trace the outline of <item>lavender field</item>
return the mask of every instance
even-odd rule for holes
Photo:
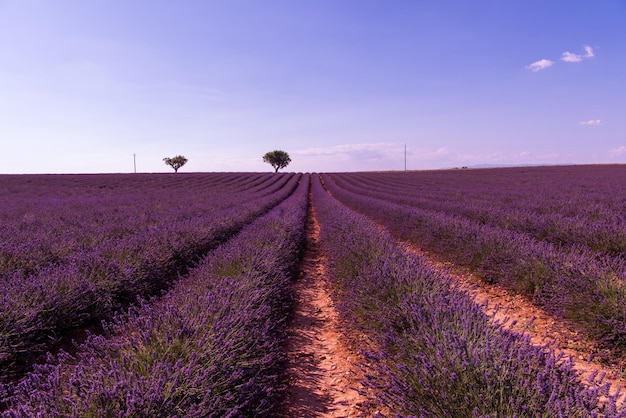
[[[0,361],[1,379],[26,370],[65,336],[82,327],[97,324],[136,302],[138,297],[147,298],[166,289],[209,251],[226,241],[247,224],[282,201],[295,189],[300,175],[273,176],[254,174],[242,175],[191,175],[175,177],[154,175],[8,176],[2,178],[0,249]]]
[[[215,417],[282,416],[281,403],[288,385],[284,375],[289,322],[294,307],[290,284],[298,279],[308,216],[317,217],[331,294],[348,335],[357,331],[368,338],[359,348],[364,356],[365,383],[390,416],[445,417],[626,416],[620,393],[611,392],[600,376],[584,380],[557,349],[533,345],[528,337],[508,330],[490,318],[444,272],[428,266],[425,259],[408,251],[402,241],[475,271],[485,280],[523,295],[559,319],[571,320],[618,358],[626,352],[626,166],[612,165],[411,172],[298,174],[216,173],[63,175],[0,175],[0,410],[3,417]]]
[[[626,166],[582,166],[566,167],[518,168],[494,170],[472,170],[460,173],[450,171],[405,174],[397,173],[324,175],[325,183],[336,198],[353,209],[370,217],[386,227],[396,236],[461,265],[467,266],[478,272],[487,282],[496,282],[528,297],[555,315],[577,321],[593,338],[622,353],[626,351]]]

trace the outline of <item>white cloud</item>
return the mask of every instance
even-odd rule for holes
[[[585,126],[597,126],[602,124],[603,123],[601,120],[597,119],[593,120],[591,120],[583,121],[579,122],[578,125]]]
[[[609,155],[612,157],[619,157],[623,155],[626,155],[626,146],[619,146],[621,147],[614,148],[609,151]]]
[[[520,153],[520,157],[527,157],[531,155],[532,154],[528,151],[523,151]]]
[[[376,170],[402,170],[405,165],[405,144],[398,142],[377,142],[373,143],[363,143],[343,144],[306,148],[290,151],[295,166],[300,163],[298,170],[322,172]],[[409,143],[406,149],[406,164],[409,169],[417,169],[438,168],[456,165],[453,161],[456,154],[448,148],[444,146],[425,148],[413,145]]]
[[[591,46],[587,45],[583,45],[584,52],[583,54],[579,54],[567,51],[562,53],[560,60],[564,62],[573,63],[577,63],[582,61],[585,59],[591,58],[595,56],[594,50]],[[554,61],[547,59],[541,59],[525,67],[533,72],[537,72],[554,65]]]
[[[356,144],[344,144],[327,147],[317,147],[293,151],[293,154],[308,156],[334,156],[361,155],[368,154],[370,155],[379,154],[385,151],[393,150],[397,152],[398,145],[391,143],[358,143]]]
[[[301,171],[316,171],[320,172],[329,171],[349,171],[372,170],[399,169],[403,166],[404,150],[404,144],[378,142],[380,143],[365,143],[341,144],[324,147],[314,147],[290,151],[293,161],[299,161],[299,164],[294,164],[294,169],[297,165]]]
[[[546,59],[542,59],[540,60],[535,62],[527,66],[526,68],[534,72],[537,72],[553,65],[554,63],[553,61]]]
[[[584,54],[578,54],[567,51],[562,54],[561,60],[565,62],[575,63],[580,62],[584,59],[594,57],[595,55],[594,51],[592,47],[588,45],[583,45]]]
[[[562,61],[567,62],[578,62],[582,61],[583,57],[581,55],[569,52],[563,52],[561,59]]]

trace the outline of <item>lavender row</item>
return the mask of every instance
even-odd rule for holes
[[[540,168],[400,173],[349,173],[333,175],[334,179],[342,188],[399,203],[465,217],[473,221],[528,233],[537,238],[557,245],[572,246],[585,246],[594,251],[614,257],[626,258],[626,214],[623,209],[626,204],[625,180],[626,176],[626,166],[589,167],[578,167]]]
[[[409,181],[418,179],[418,173],[411,173],[403,178],[399,173],[387,173],[382,177],[387,180],[376,186],[378,178],[373,174],[349,173],[332,176],[332,181],[339,187],[353,193],[428,211],[443,213],[450,216],[465,219],[473,223],[510,230],[518,234],[525,234],[534,239],[547,242],[563,251],[567,251],[586,256],[605,265],[611,265],[615,271],[626,271],[626,220],[620,222],[616,220],[623,210],[614,212],[613,222],[595,219],[601,215],[597,214],[592,219],[579,216],[574,217],[564,216],[562,212],[552,213],[546,207],[542,210],[526,207],[517,200],[513,201],[512,192],[508,190],[493,190],[490,202],[468,196],[452,198],[439,195],[436,190],[427,196]],[[398,181],[394,186],[387,177]],[[527,195],[519,197],[519,200],[530,199]],[[532,198],[537,205],[535,193]],[[561,188],[567,188],[564,182]],[[445,191],[449,186],[443,185]]]
[[[50,348],[80,327],[93,325],[136,302],[138,296],[149,297],[170,286],[173,281],[204,254],[224,242],[244,226],[286,198],[295,188],[299,179],[299,175],[289,175],[274,183],[269,194],[240,197],[238,206],[212,212],[209,205],[205,214],[198,212],[195,216],[157,225],[153,228],[124,238],[104,241],[96,247],[75,254],[64,263],[40,268],[35,274],[28,276],[15,274],[8,280],[0,281],[0,367],[3,379],[11,379],[22,374]]]
[[[190,176],[137,175],[88,177],[80,176],[0,176],[0,187],[5,192],[0,194],[0,280],[9,278],[13,273],[29,275],[44,267],[66,263],[78,254],[103,245],[115,247],[115,243],[136,235],[158,234],[160,225],[184,221],[236,206],[247,200],[270,194],[280,188],[286,177],[273,177],[265,175],[249,175],[234,183],[222,175],[205,174]]]
[[[555,352],[531,345],[528,338],[505,330],[482,313],[466,294],[454,288],[449,277],[428,268],[419,257],[399,247],[391,237],[370,220],[350,210],[328,195],[317,178],[313,181],[313,201],[321,228],[321,241],[328,255],[329,271],[334,281],[334,292],[341,316],[368,336],[372,343],[365,351],[372,369],[367,371],[368,386],[375,388],[382,401],[398,416],[440,417],[559,416],[626,416],[626,412],[616,408],[617,395],[601,400],[607,393],[608,386],[595,381],[598,386],[587,387],[580,382],[570,363]]]
[[[157,301],[143,304],[107,326],[109,337],[92,336],[75,357],[63,354],[49,364],[39,366],[22,383],[3,386],[7,408],[3,417],[113,416],[120,417],[153,416],[186,417],[219,417],[264,416],[275,414],[284,384],[280,373],[284,360],[285,323],[291,304],[289,292],[290,276],[297,265],[303,242],[309,183],[307,174],[294,194],[270,212],[247,227],[232,240],[213,251],[166,295]]]
[[[442,212],[427,210],[396,204],[350,192],[336,185],[326,176],[326,183],[335,197],[355,210],[369,216],[389,229],[394,235],[441,255],[457,264],[471,267],[487,281],[501,284],[516,292],[529,296],[533,301],[555,315],[569,318],[579,323],[591,337],[611,348],[620,351],[626,350],[626,269],[623,262],[608,263],[604,260],[595,260],[592,252],[582,253],[561,251],[548,243],[535,240],[527,235],[486,225],[478,224],[467,219],[448,215]]]
[[[497,203],[503,201],[509,206],[516,209],[524,208],[546,213],[557,212],[569,217],[579,216],[624,221],[623,207],[626,203],[626,194],[623,189],[624,180],[626,173],[626,165],[594,166],[528,167],[469,170],[447,170],[416,172],[358,173],[341,173],[349,178],[364,179],[378,185],[381,190],[397,189],[404,195],[429,198],[434,201],[441,200],[465,200]]]

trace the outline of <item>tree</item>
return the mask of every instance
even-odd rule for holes
[[[284,151],[280,150],[276,150],[271,152],[267,152],[263,157],[263,161],[268,163],[273,166],[276,173],[280,169],[285,168],[291,161],[288,153]]]
[[[182,155],[178,155],[172,158],[164,158],[163,161],[168,165],[172,167],[175,171],[175,173],[177,173],[179,168],[180,168],[187,163],[188,159]]]

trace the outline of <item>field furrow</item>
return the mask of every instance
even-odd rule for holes
[[[341,327],[338,315],[328,289],[329,279],[326,273],[326,258],[319,244],[319,227],[313,207],[309,204],[307,223],[306,245],[298,279],[293,283],[291,291],[294,299],[294,312],[288,328],[287,355],[288,362],[285,372],[288,384],[282,416],[289,417],[345,417],[368,416],[373,412],[370,404],[374,399],[366,397],[361,366],[364,360],[356,347],[348,342],[348,337],[344,335],[345,327]]]

